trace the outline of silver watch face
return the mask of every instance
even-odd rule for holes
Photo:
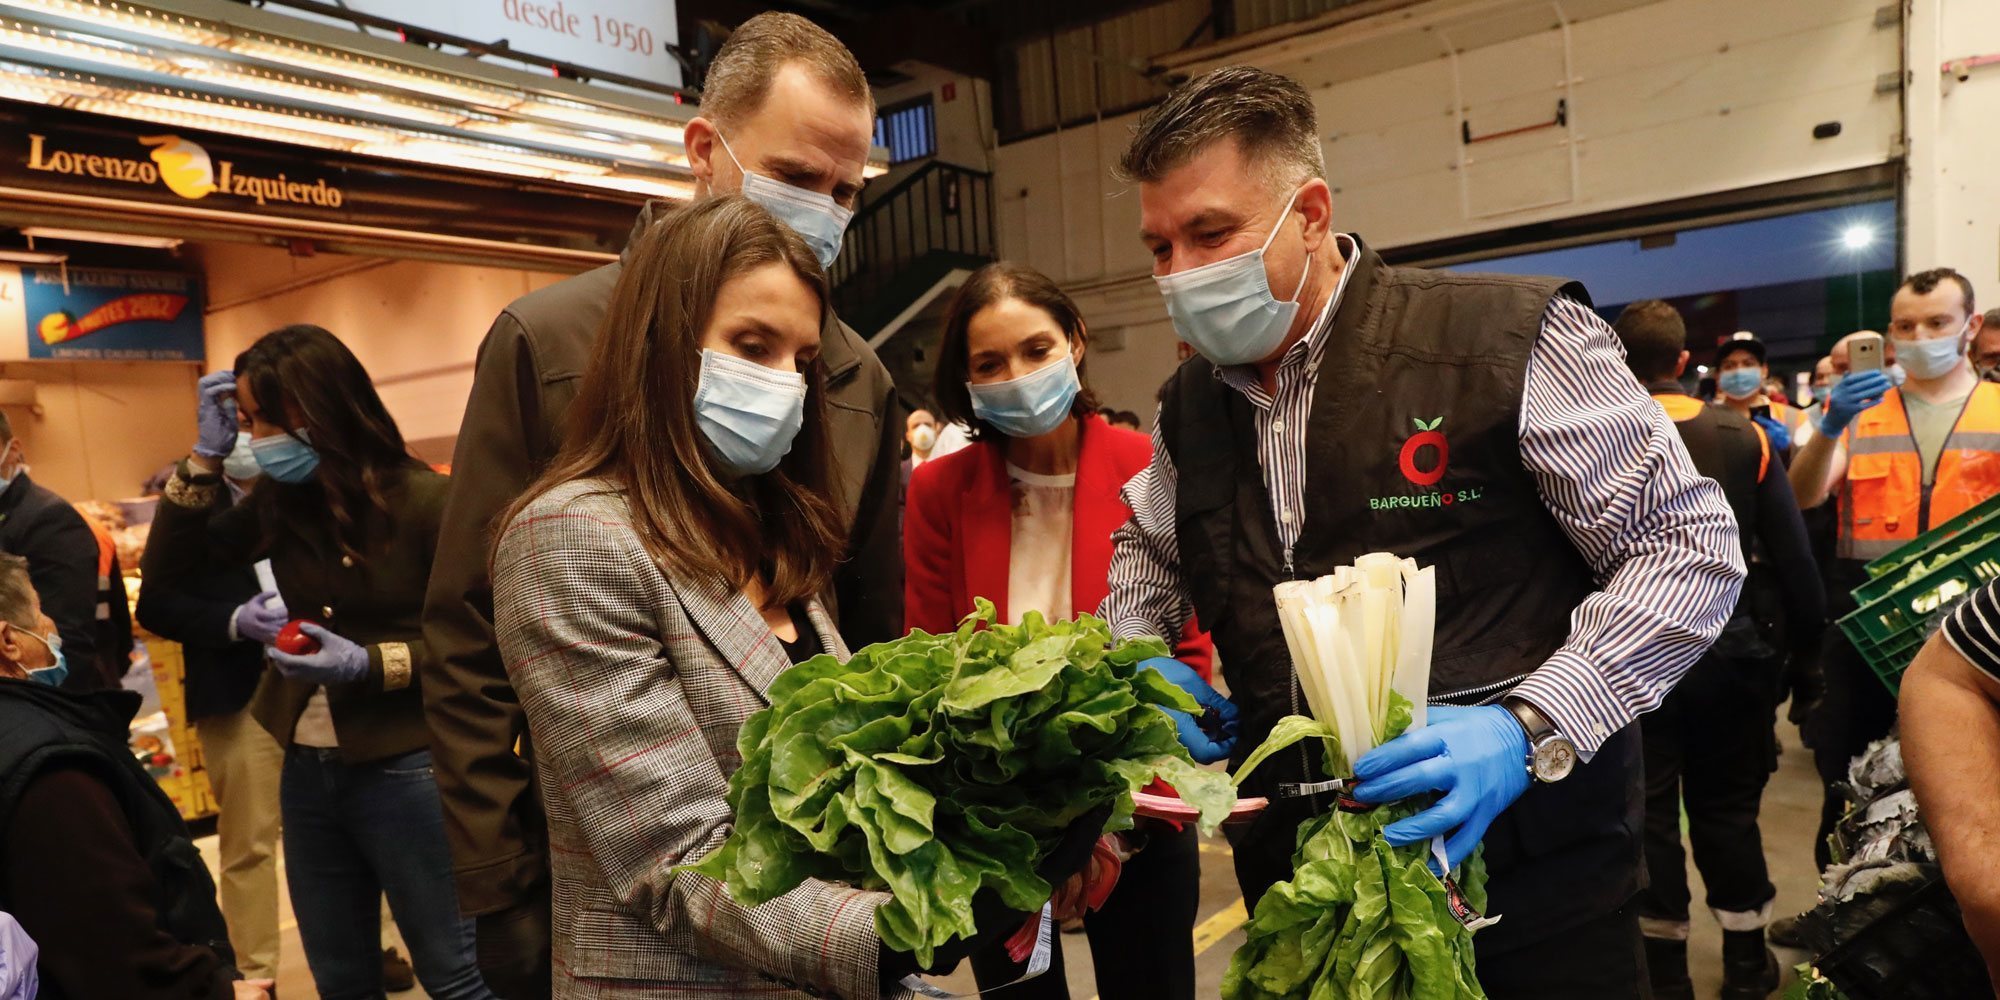
[[[1574,745],[1566,738],[1559,736],[1547,736],[1534,745],[1531,760],[1531,770],[1538,781],[1545,783],[1559,781],[1567,777],[1574,770],[1578,759]]]

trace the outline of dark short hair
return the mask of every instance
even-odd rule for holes
[[[1120,162],[1120,174],[1129,182],[1157,181],[1221,139],[1235,139],[1245,159],[1273,171],[1271,181],[1281,186],[1325,175],[1324,156],[1318,132],[1316,108],[1304,87],[1286,76],[1246,66],[1229,66],[1212,71],[1181,85],[1142,117]]]
[[[1686,349],[1686,327],[1681,313],[1671,304],[1659,299],[1645,299],[1628,304],[1613,323],[1613,328],[1625,348],[1627,364],[1639,380],[1648,382],[1673,377],[1681,355]]]
[[[806,18],[791,13],[765,12],[747,20],[733,30],[712,61],[704,77],[699,108],[704,117],[727,126],[759,112],[779,71],[791,63],[801,64],[822,84],[874,113],[873,97],[864,73],[855,57],[837,38]]]
[[[970,428],[973,440],[983,440],[1000,432],[975,416],[966,384],[969,377],[969,324],[979,312],[996,303],[1011,298],[1043,310],[1053,319],[1072,345],[1087,343],[1085,324],[1075,304],[1051,278],[1032,268],[1007,260],[986,264],[972,274],[958,290],[950,305],[939,345],[938,360],[934,375],[933,398],[945,423],[960,423]],[[1072,406],[1072,416],[1080,419],[1096,412],[1100,405],[1085,376],[1087,357],[1076,365],[1081,388]]]
[[[0,553],[0,620],[26,630],[35,631],[40,624],[32,618],[31,613],[35,605],[36,594],[30,576],[28,563],[24,558],[11,554]]]
[[[1927,295],[1947,280],[1956,281],[1962,293],[1964,309],[1969,317],[1976,309],[1974,288],[1968,278],[1954,269],[1947,267],[1940,267],[1913,274],[1906,278],[1900,287],[1906,288],[1919,295]]]
[[[1983,315],[1983,321],[1982,332],[1990,331],[2000,333],[2000,308],[1988,309]],[[4,415],[0,415],[0,429],[4,429]]]

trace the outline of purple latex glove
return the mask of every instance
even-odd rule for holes
[[[274,642],[279,632],[289,620],[288,610],[276,591],[264,591],[249,599],[235,611],[233,619],[237,635],[241,639],[269,645]]]
[[[1445,834],[1448,863],[1454,868],[1470,856],[1493,820],[1525,792],[1532,780],[1526,764],[1529,747],[1524,727],[1510,711],[1499,705],[1472,707],[1436,705],[1428,709],[1428,724],[1422,729],[1409,732],[1365,754],[1356,764],[1354,798],[1365,803],[1391,802],[1436,790],[1446,794],[1424,811],[1384,827],[1384,837],[1395,846],[1419,842]]]
[[[365,678],[369,672],[370,662],[367,649],[314,623],[302,623],[301,631],[321,643],[320,651],[302,655],[290,654],[273,647],[269,654],[278,671],[289,679],[320,685],[333,685],[353,682]]]
[[[208,458],[222,459],[236,447],[239,425],[235,396],[236,380],[233,372],[224,371],[209,374],[198,381],[197,420],[197,442],[193,448],[194,453]]]

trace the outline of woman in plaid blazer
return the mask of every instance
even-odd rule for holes
[[[776,676],[799,659],[847,652],[819,600],[843,547],[829,492],[818,348],[826,295],[824,275],[804,242],[760,208],[738,198],[716,198],[669,214],[639,238],[616,288],[601,339],[569,415],[573,429],[551,468],[507,516],[494,554],[495,618],[500,645],[533,734],[540,790],[550,820],[556,996],[591,998],[821,995],[856,999],[903,994],[885,963],[872,917],[887,895],[815,881],[756,909],[738,906],[716,880],[675,870],[720,847],[732,826],[726,781],[738,765],[737,733]]]

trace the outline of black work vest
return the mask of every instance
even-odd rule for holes
[[[1254,406],[1199,356],[1183,364],[1162,395],[1161,436],[1177,470],[1176,523],[1182,573],[1202,625],[1211,631],[1242,722],[1232,767],[1263,742],[1276,720],[1305,712],[1271,590],[1284,579],[1316,579],[1368,552],[1387,551],[1438,571],[1431,701],[1490,703],[1544,663],[1569,637],[1572,613],[1594,588],[1593,572],[1550,514],[1519,452],[1519,429],[1527,363],[1552,300],[1558,293],[1588,303],[1583,287],[1558,280],[1389,267],[1363,245],[1331,322],[1309,416],[1302,532],[1288,562],[1258,457]],[[1557,785],[1535,787],[1495,823],[1486,839],[1496,907],[1510,918],[1481,935],[1504,950],[1617,907],[1636,889],[1640,797],[1636,733],[1615,734],[1592,763]],[[1237,851],[1290,852],[1296,825],[1315,805],[1297,800],[1275,806],[1231,836]],[[1244,782],[1244,795],[1270,795],[1278,782],[1322,778],[1316,741],[1307,751],[1273,756]]]
[[[1755,422],[1724,406],[1704,405],[1694,418],[1674,422],[1697,472],[1718,482],[1737,522],[1743,558],[1749,574],[1736,609],[1707,655],[1745,662],[1769,662],[1781,659],[1787,639],[1783,627],[1783,603],[1778,589],[1788,585],[1766,561],[1757,557],[1755,538],[1759,522],[1759,488],[1763,475],[1786,473],[1781,460],[1769,458]]]
[[[135,760],[126,743],[127,724],[141,702],[137,693],[106,691],[80,695],[49,688],[31,681],[0,680],[0,832],[8,828],[23,793],[34,777],[53,766],[83,766],[112,792],[131,828],[135,845],[154,877],[157,894],[153,900],[162,931],[177,942],[208,947],[232,965],[235,960],[210,874],[173,802]],[[45,980],[42,997],[61,1000],[62,993]],[[0,911],[11,908],[0,886]]]

